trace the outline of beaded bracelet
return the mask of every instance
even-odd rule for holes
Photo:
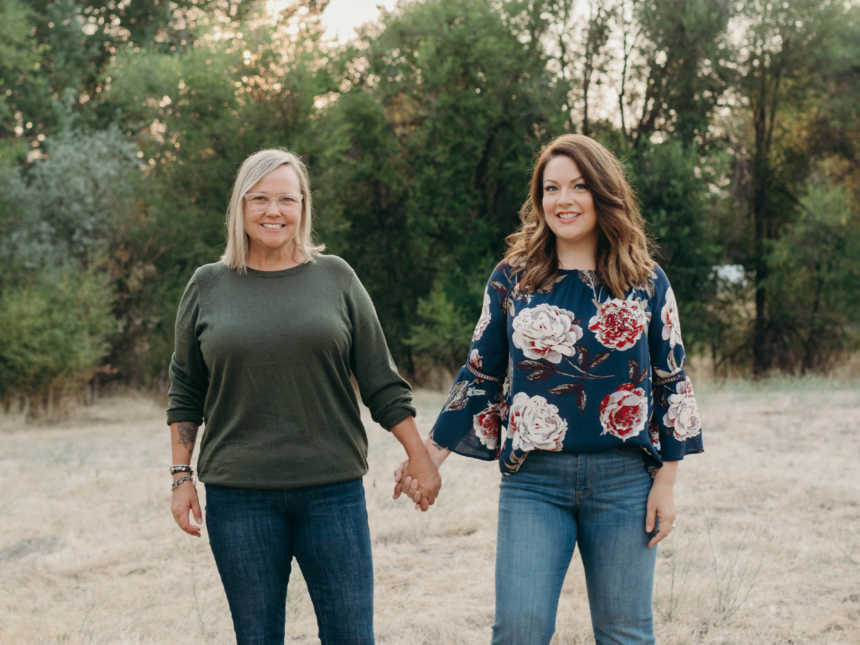
[[[171,491],[175,491],[175,489],[182,484],[187,481],[193,481],[193,475],[185,475],[180,477],[173,481],[171,487]]]
[[[193,473],[191,466],[187,464],[176,464],[170,466],[170,475],[175,474],[179,472]]]

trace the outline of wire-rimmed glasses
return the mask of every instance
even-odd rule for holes
[[[282,212],[289,212],[298,208],[301,204],[303,196],[289,193],[280,194],[272,196],[262,193],[246,193],[245,198],[249,210],[259,213],[268,211],[273,202],[278,210]]]

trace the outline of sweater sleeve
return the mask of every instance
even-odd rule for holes
[[[508,364],[507,320],[506,307],[511,285],[507,265],[502,263],[495,268],[486,285],[481,314],[474,330],[467,360],[458,372],[447,399],[432,429],[432,437],[436,443],[462,455],[487,460],[498,459],[500,442],[499,433],[502,421],[506,414],[503,392],[503,384]]]
[[[199,425],[203,419],[204,403],[209,383],[209,372],[202,355],[197,335],[197,323],[199,316],[199,295],[198,274],[196,271],[187,285],[180,301],[175,323],[175,345],[169,368],[170,385],[168,393],[167,423],[189,421]]]
[[[656,276],[651,319],[648,334],[649,347],[652,369],[654,404],[651,428],[659,436],[661,459],[668,461],[679,461],[687,454],[702,452],[701,421],[692,384],[684,368],[686,357],[682,339],[676,299],[672,288],[661,267],[655,267]]]
[[[415,416],[416,411],[412,403],[412,391],[410,386],[399,374],[388,347],[384,333],[369,295],[356,275],[352,272],[346,298],[352,329],[350,356],[350,367],[356,379],[362,401],[368,408],[374,421],[389,430],[409,416]]]

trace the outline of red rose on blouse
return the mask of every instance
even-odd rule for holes
[[[596,339],[605,347],[622,351],[629,349],[635,345],[647,323],[647,318],[644,310],[636,300],[623,300],[615,298],[598,305],[596,313],[589,321],[589,330],[595,333]]]
[[[631,383],[621,385],[615,392],[605,396],[600,405],[600,420],[603,430],[601,434],[611,434],[625,441],[630,438],[639,434],[644,428],[647,420],[648,410],[648,400],[643,389],[637,387]]]

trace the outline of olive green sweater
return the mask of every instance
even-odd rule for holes
[[[250,269],[243,275],[218,262],[199,267],[190,279],[180,303],[175,326],[175,351],[171,360],[167,422],[205,422],[198,462],[199,478],[206,483],[248,488],[290,488],[337,482],[360,477],[367,471],[367,439],[350,375],[355,377],[361,397],[376,422],[389,429],[414,413],[409,385],[398,375],[370,298],[350,266],[337,256],[321,255],[313,261],[287,270],[266,272]]]

